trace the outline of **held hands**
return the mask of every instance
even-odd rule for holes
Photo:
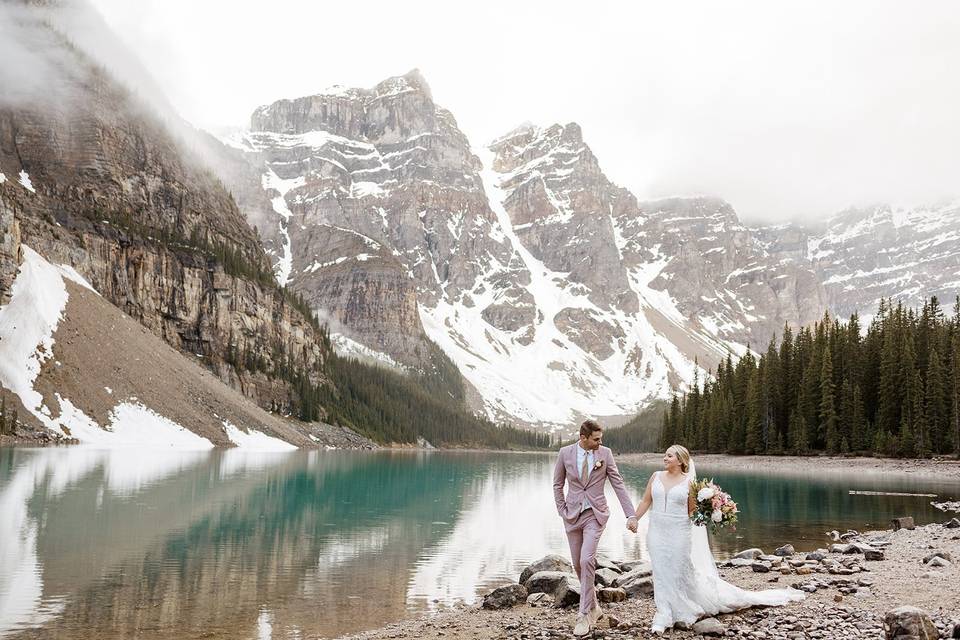
[[[633,533],[637,533],[638,529],[638,520],[636,516],[632,516],[627,519],[626,528]]]

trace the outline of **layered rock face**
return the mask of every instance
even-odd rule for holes
[[[0,200],[0,306],[8,302],[12,285],[16,277],[20,259],[20,235],[19,224],[12,205],[12,199],[9,203],[2,194],[7,188],[3,186],[6,181],[4,174],[0,173]]]
[[[939,293],[945,298],[957,284],[956,254],[949,243],[960,231],[958,207],[903,214],[875,212],[838,218],[826,233],[790,226],[747,228],[729,204],[717,198],[691,197],[643,202],[607,178],[576,124],[521,127],[474,151],[449,112],[435,104],[421,74],[412,72],[367,89],[334,88],[313,96],[276,102],[255,110],[249,131],[224,140],[256,173],[261,192],[231,185],[248,220],[259,228],[279,279],[302,293],[337,333],[406,366],[421,367],[428,339],[440,345],[480,395],[476,405],[490,415],[531,423],[568,424],[582,416],[630,414],[650,401],[684,388],[731,352],[763,348],[786,324],[795,327],[816,321],[828,310],[845,315],[854,308],[874,307],[880,296]],[[907,277],[912,263],[930,264],[926,273]],[[897,280],[879,277],[895,268],[902,271]]]
[[[698,320],[712,335],[761,348],[787,324],[795,327],[818,320],[827,308],[824,291],[814,270],[801,253],[793,252],[788,242],[777,248],[765,246],[763,234],[743,226],[732,206],[717,198],[673,198],[642,204],[648,221],[644,242],[657,248],[656,262],[664,262],[664,268],[652,282],[652,287],[669,293],[685,317]]]
[[[16,212],[23,243],[54,262],[72,266],[104,296],[181,351],[201,356],[223,379],[263,405],[287,404],[288,386],[261,373],[238,373],[224,362],[228,350],[260,357],[268,371],[279,356],[292,366],[317,373],[326,349],[306,318],[292,306],[270,277],[269,264],[257,237],[218,178],[180,145],[153,113],[57,33],[40,21],[32,27],[58,65],[58,101],[0,106],[0,170],[9,178],[0,188],[1,210]],[[9,260],[4,250],[3,273]],[[16,184],[8,176],[22,176]]]
[[[428,349],[417,306],[459,299],[485,272],[508,271],[507,283],[526,279],[510,245],[496,229],[496,220],[487,203],[479,176],[480,164],[451,114],[433,103],[430,90],[416,71],[388,80],[370,90],[338,89],[293,101],[285,100],[257,109],[252,118],[252,132],[227,139],[261,172],[261,184],[270,199],[283,246],[274,264],[279,278],[303,294],[335,330],[412,367],[421,366]],[[242,197],[240,203],[249,220],[263,208]]]
[[[479,393],[478,407],[494,418],[505,417],[531,423],[563,424],[584,415],[627,415],[649,401],[691,383],[696,365],[712,366],[735,345],[685,316],[666,292],[648,286],[663,266],[655,249],[642,238],[655,224],[630,193],[608,181],[576,125],[518,129],[475,155],[450,113],[435,104],[420,73],[412,72],[367,90],[335,88],[314,96],[280,101],[255,110],[250,132],[225,139],[259,170],[283,244],[274,264],[278,277],[304,295],[333,329],[410,367],[421,365],[427,337],[441,346]],[[240,205],[250,221],[264,218],[262,205],[240,198]]]
[[[848,209],[829,220],[825,229],[811,235],[808,241],[809,257],[822,277],[831,310],[844,317],[856,311],[865,315],[873,315],[882,297],[898,300],[909,306],[918,307],[932,295],[937,295],[943,305],[952,305],[960,291],[960,201],[931,206],[906,209],[884,205],[866,209]]]

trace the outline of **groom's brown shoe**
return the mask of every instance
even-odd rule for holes
[[[591,630],[591,620],[590,613],[586,614],[579,614],[574,628],[573,633],[576,636],[585,636],[589,634]]]

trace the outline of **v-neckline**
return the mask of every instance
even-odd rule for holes
[[[662,480],[661,475],[662,471],[657,473],[657,478],[665,492],[666,495],[675,488],[683,484],[683,480],[680,481],[674,484],[668,489],[665,484]]]

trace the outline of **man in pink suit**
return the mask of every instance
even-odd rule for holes
[[[602,427],[591,419],[581,424],[579,441],[560,450],[555,468],[553,488],[557,510],[564,522],[574,566],[581,583],[581,595],[579,611],[573,634],[580,636],[588,634],[602,615],[596,597],[595,585],[596,555],[597,546],[610,514],[604,492],[608,478],[627,517],[627,528],[634,533],[637,529],[635,510],[609,448],[602,446]],[[562,489],[567,483],[567,492],[565,497]]]

